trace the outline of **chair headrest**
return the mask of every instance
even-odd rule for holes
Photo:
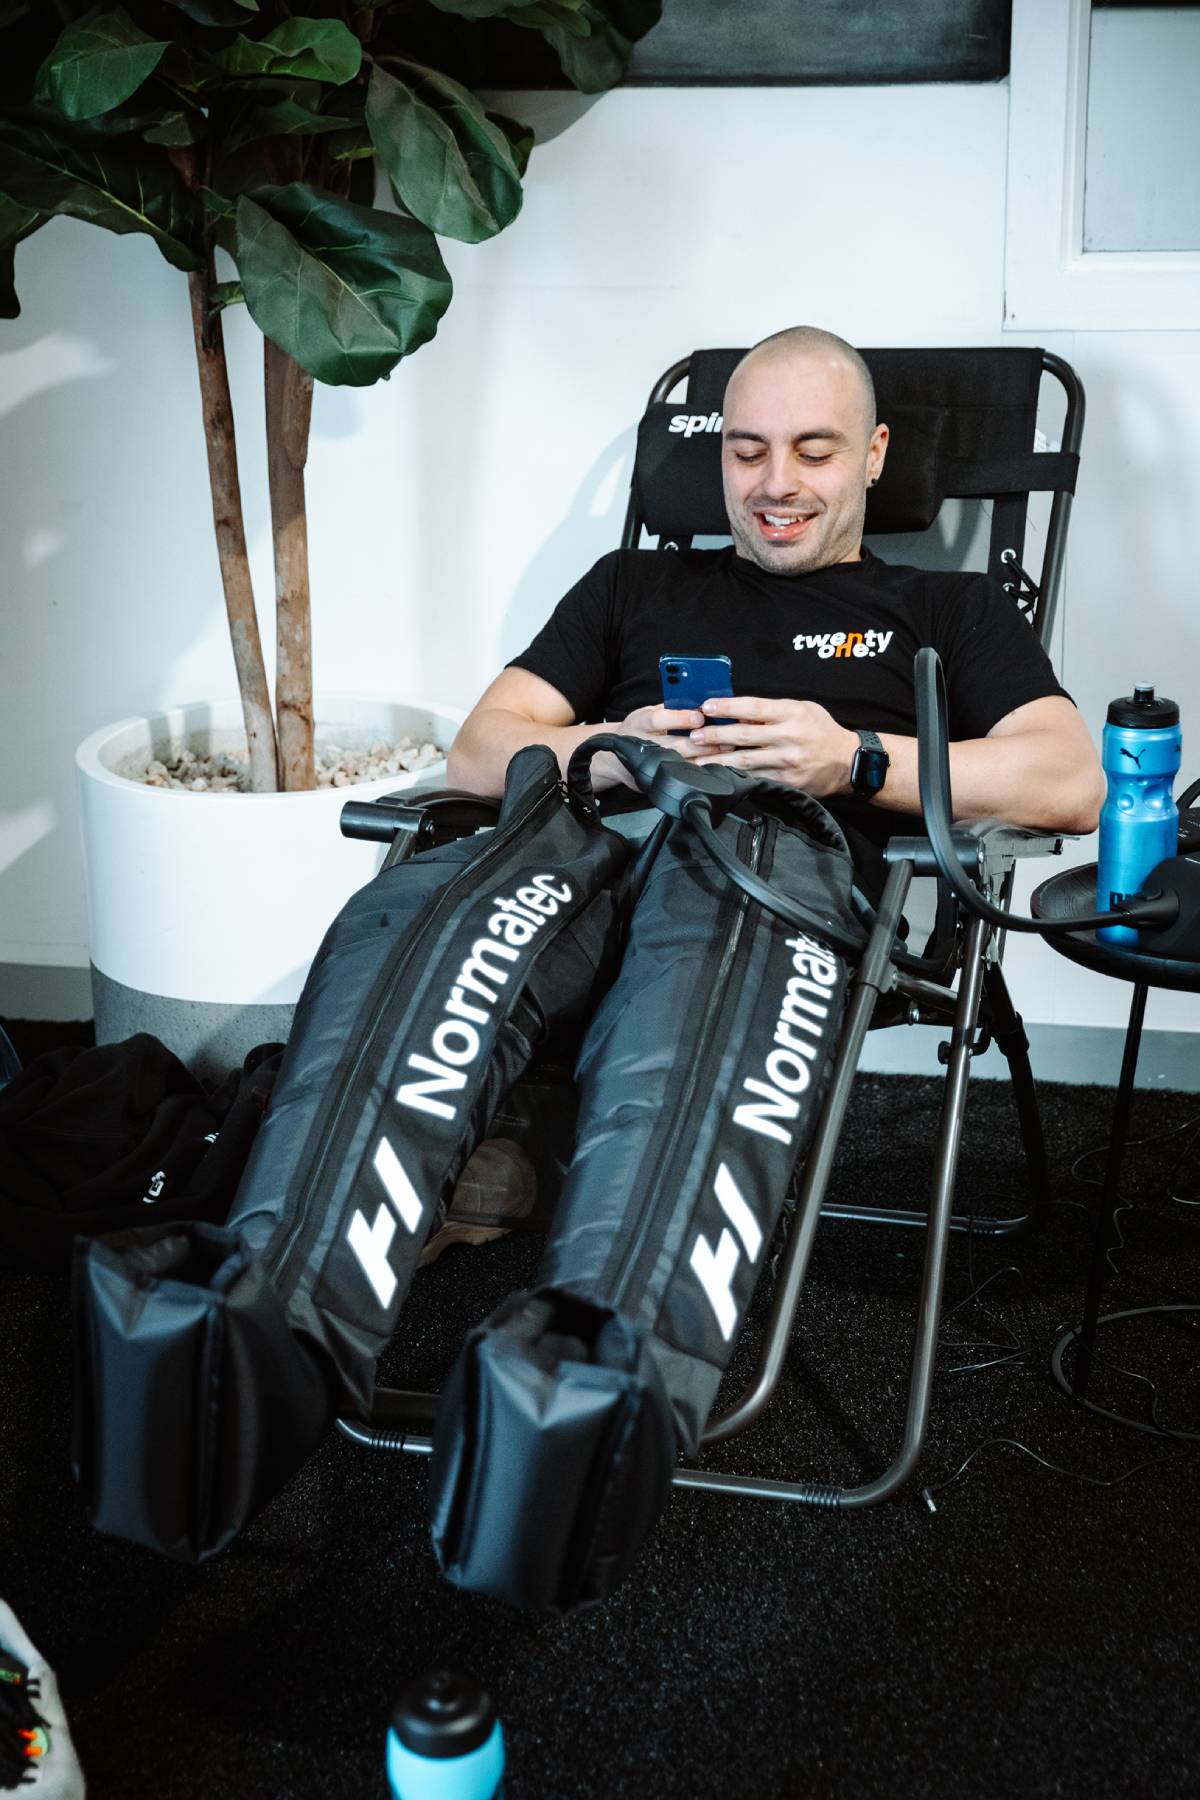
[[[1078,458],[1070,453],[1033,453],[1042,351],[1021,347],[862,351],[875,383],[879,416],[891,433],[882,479],[867,495],[865,535],[926,531],[933,522],[945,497],[1026,494],[1031,490],[1074,490]],[[684,401],[650,405],[639,427],[634,482],[639,511],[651,533],[673,537],[728,535],[720,474],[721,408],[726,381],[743,353],[735,349],[693,352]]]
[[[721,474],[720,413],[693,414],[669,402],[650,406],[639,425],[636,462],[639,508],[651,531],[669,536],[720,536],[728,533]],[[892,407],[887,420],[892,434],[882,476],[867,498],[866,532],[879,534],[926,530],[937,515],[943,496],[939,480],[940,449],[946,417],[945,409],[929,406]]]

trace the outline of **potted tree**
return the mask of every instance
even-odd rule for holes
[[[323,925],[342,897],[369,874],[367,846],[349,845],[330,858],[343,790],[317,790],[305,476],[314,383],[371,386],[432,338],[452,296],[438,236],[478,243],[505,228],[518,215],[533,133],[479,98],[490,68],[531,34],[551,47],[570,83],[596,93],[620,79],[634,42],[658,19],[662,0],[135,0],[89,8],[78,0],[0,0],[0,316],[17,316],[14,250],[53,215],[67,214],[118,233],[143,232],[186,278],[200,388],[217,552],[240,703],[184,709],[154,721],[129,721],[89,740],[80,751],[98,1031],[111,1039],[139,1025],[225,1062],[242,1041],[280,1033]],[[268,687],[243,521],[234,417],[221,324],[226,308],[245,305],[263,337],[267,463],[275,573],[275,687]],[[234,803],[226,795],[157,793],[121,776],[132,759],[175,752],[193,733],[200,749],[244,748],[249,792]],[[207,871],[234,863],[244,886],[235,941],[218,942],[206,970],[201,921]],[[445,748],[457,721],[449,709],[411,707],[390,718],[342,706],[330,725],[376,737],[403,726]],[[289,905],[269,907],[261,942],[247,933],[246,854],[232,841],[233,822],[272,871],[289,868]]]

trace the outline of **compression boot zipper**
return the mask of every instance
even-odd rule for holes
[[[626,1293],[642,1294],[659,1256],[659,1214],[675,1205],[675,1193],[667,1178],[681,1140],[689,1124],[691,1104],[702,1077],[709,1079],[719,1066],[725,1034],[718,1029],[726,1014],[736,1006],[741,989],[729,979],[741,946],[751,905],[759,905],[740,890],[731,888],[718,912],[713,935],[720,941],[724,936],[724,946],[716,975],[695,1025],[698,1054],[692,1063],[677,1104],[673,1107],[671,1128],[660,1145],[634,1237],[622,1255],[612,1289],[613,1304],[620,1308]],[[737,849],[752,871],[759,873],[768,844],[767,820],[759,819],[739,831]],[[763,872],[769,874],[769,858]]]

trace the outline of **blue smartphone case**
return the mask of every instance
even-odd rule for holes
[[[687,710],[699,709],[705,699],[716,697],[733,697],[731,661],[727,655],[664,655],[659,658],[660,681],[664,705],[672,709]],[[730,719],[714,718],[709,721],[714,724],[732,723]],[[685,729],[674,731],[671,735],[688,735]]]

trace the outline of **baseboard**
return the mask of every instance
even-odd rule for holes
[[[93,1016],[93,1000],[88,967],[0,962],[0,1017],[53,1022],[87,1020]]]
[[[1077,1084],[1117,1086],[1125,1038],[1124,1027],[1026,1024],[1034,1078]],[[1136,1079],[1136,1086],[1200,1093],[1200,1032],[1145,1029],[1141,1042]],[[869,1034],[860,1067],[878,1074],[941,1074],[937,1053],[938,1043],[948,1041],[949,1034],[924,1026],[898,1027]],[[972,1075],[987,1078],[1006,1078],[1008,1065],[995,1045],[973,1061]]]

